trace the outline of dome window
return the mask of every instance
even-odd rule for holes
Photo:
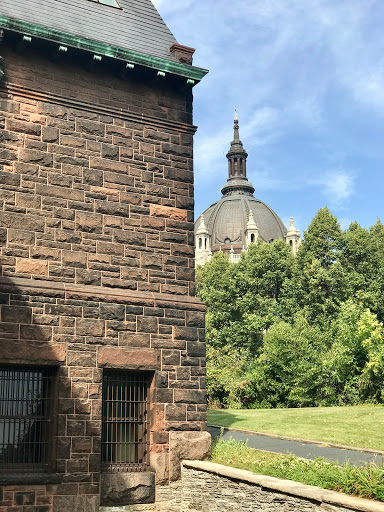
[[[225,238],[224,242],[225,244],[229,244],[231,241],[231,239],[227,237],[228,238]]]

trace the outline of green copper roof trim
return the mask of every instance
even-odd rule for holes
[[[152,56],[100,42],[88,39],[38,25],[32,23],[14,19],[0,14],[0,28],[6,29],[29,35],[34,36],[88,51],[105,56],[152,68],[156,70],[182,76],[188,79],[199,81],[209,72],[204,69],[183,64]]]

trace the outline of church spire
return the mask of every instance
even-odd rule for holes
[[[228,180],[222,190],[222,194],[235,190],[242,193],[247,192],[253,194],[254,190],[253,186],[247,179],[247,173],[246,162],[248,155],[239,136],[239,125],[237,115],[237,110],[235,107],[234,132],[233,139],[230,144],[230,148],[226,156],[228,160]]]

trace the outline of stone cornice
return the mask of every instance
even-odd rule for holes
[[[205,311],[205,306],[198,298],[189,296],[139,291],[117,288],[96,287],[92,286],[30,279],[11,277],[0,277],[0,291],[14,293],[34,294],[39,295],[61,298],[69,300],[90,300],[98,302],[109,302],[133,304],[137,304],[156,307],[163,305],[166,307],[171,305],[179,309],[183,309]]]
[[[2,85],[0,81],[0,91],[31,99],[60,105],[71,108],[97,113],[103,115],[109,115],[132,122],[139,123],[159,128],[168,129],[184,133],[193,134],[197,131],[197,126],[174,121],[170,121],[142,114],[136,114],[123,109],[114,108],[109,106],[98,105],[91,103],[80,101],[75,98],[68,97],[24,87],[10,82]]]

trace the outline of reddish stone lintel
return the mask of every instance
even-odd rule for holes
[[[65,363],[66,355],[66,343],[41,343],[29,341],[15,341],[7,339],[0,339],[0,355],[2,363],[11,363],[18,364],[33,363],[41,365],[61,365]]]
[[[159,352],[151,349],[127,349],[121,348],[101,347],[98,352],[98,366],[104,368],[119,368],[143,370],[153,370],[160,369],[160,356]]]
[[[170,52],[175,55],[175,56],[179,61],[181,63],[192,65],[193,57],[193,55],[195,51],[195,49],[190,47],[184,46],[177,43],[174,43],[170,48]]]

